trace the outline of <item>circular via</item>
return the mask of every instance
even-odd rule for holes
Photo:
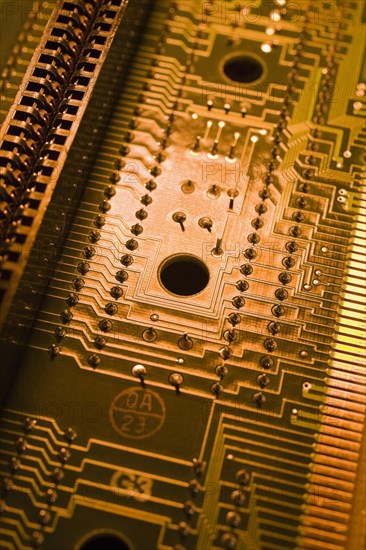
[[[169,257],[164,260],[159,267],[158,272],[159,281],[163,288],[172,294],[179,296],[192,296],[201,292],[208,284],[210,276],[208,269],[204,262],[199,258],[193,255],[187,254],[177,254]]]
[[[150,437],[159,431],[164,423],[166,414],[164,401],[159,394],[152,390],[139,387],[132,387],[123,391],[116,396],[112,402],[109,411],[109,415],[110,421],[114,429],[123,437],[134,439],[142,439]]]
[[[260,58],[249,53],[237,53],[224,59],[222,63],[222,71],[226,78],[232,82],[247,83],[252,83],[258,81],[263,76],[265,69],[263,62]]]

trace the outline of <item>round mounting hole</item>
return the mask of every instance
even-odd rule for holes
[[[165,289],[174,294],[180,296],[192,296],[202,291],[207,285],[209,281],[209,272],[205,264],[198,258],[192,255],[174,255],[163,262],[160,268],[159,275],[161,284]]]
[[[227,59],[225,62],[223,68],[225,75],[231,80],[235,82],[246,83],[250,83],[259,79],[262,75],[264,71],[264,67],[257,58],[247,55],[240,55]]]
[[[99,535],[93,536],[82,544],[79,550],[131,550],[129,546],[117,536],[109,534]]]

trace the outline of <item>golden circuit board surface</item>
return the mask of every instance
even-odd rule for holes
[[[363,190],[365,171],[365,78],[362,71],[366,6],[360,1],[169,1],[76,0],[55,2],[1,2],[3,29],[11,20],[19,38],[6,31],[2,79],[1,192],[2,325],[0,459],[0,549],[109,550],[359,550],[364,545],[365,307],[365,219]]]

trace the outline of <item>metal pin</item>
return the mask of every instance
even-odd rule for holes
[[[230,147],[229,153],[227,157],[225,158],[228,160],[234,160],[236,158],[235,155],[235,146],[233,143]]]
[[[191,148],[191,152],[196,153],[198,153],[200,150],[200,146],[201,136],[197,136],[195,140],[195,142],[192,149]]]
[[[214,159],[218,157],[218,146],[220,139],[222,131],[225,125],[225,122],[221,121],[218,124],[218,130],[213,144],[212,149],[210,153],[208,153],[208,157]]]
[[[229,205],[229,209],[232,210],[234,206],[234,199],[238,196],[239,192],[235,189],[229,189],[227,193],[230,198]]]
[[[178,222],[183,232],[185,231],[185,228],[183,223],[186,219],[186,214],[182,212],[175,212],[172,217],[172,218],[177,224]]]
[[[218,155],[218,145],[219,141],[217,140],[215,140],[212,147],[210,154],[207,156],[210,156],[212,158],[216,158]]]
[[[210,232],[212,231],[212,227],[213,223],[211,219],[207,217],[204,217],[199,219],[198,223],[200,227],[206,229]]]
[[[147,373],[146,367],[140,364],[137,364],[132,367],[132,373],[135,377],[140,379],[142,386],[146,385],[144,380]]]
[[[211,253],[212,255],[217,257],[222,256],[223,252],[224,252],[222,248],[222,237],[221,239],[217,239],[215,247],[212,249]]]
[[[174,387],[178,395],[180,392],[180,388],[183,383],[183,376],[179,373],[174,373],[170,374],[168,379],[170,384]]]
[[[207,196],[212,199],[217,199],[220,195],[221,193],[219,187],[215,184],[214,184],[208,189],[207,194]]]
[[[237,132],[235,132],[234,135],[234,140],[230,147],[230,150],[228,155],[225,159],[230,162],[230,161],[234,161],[236,158],[235,150],[240,134]]]
[[[181,191],[186,194],[190,194],[194,192],[195,188],[194,182],[191,180],[186,180],[181,186]]]
[[[193,340],[189,337],[188,333],[184,333],[184,335],[180,338],[178,342],[178,346],[183,350],[187,351],[193,348]]]
[[[157,332],[151,327],[149,327],[149,328],[143,331],[142,336],[145,341],[149,342],[153,342],[156,340],[157,336]]]

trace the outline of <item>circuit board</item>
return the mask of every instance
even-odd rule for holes
[[[4,72],[6,99],[0,156],[2,163],[2,372],[0,549],[149,550],[360,550],[364,540],[364,479],[363,454],[365,423],[365,222],[363,186],[365,174],[365,78],[362,72],[365,7],[362,1],[198,1],[77,0],[40,4],[35,30],[39,44],[31,60],[24,47],[24,70]],[[35,18],[33,11],[25,17],[26,25]]]

